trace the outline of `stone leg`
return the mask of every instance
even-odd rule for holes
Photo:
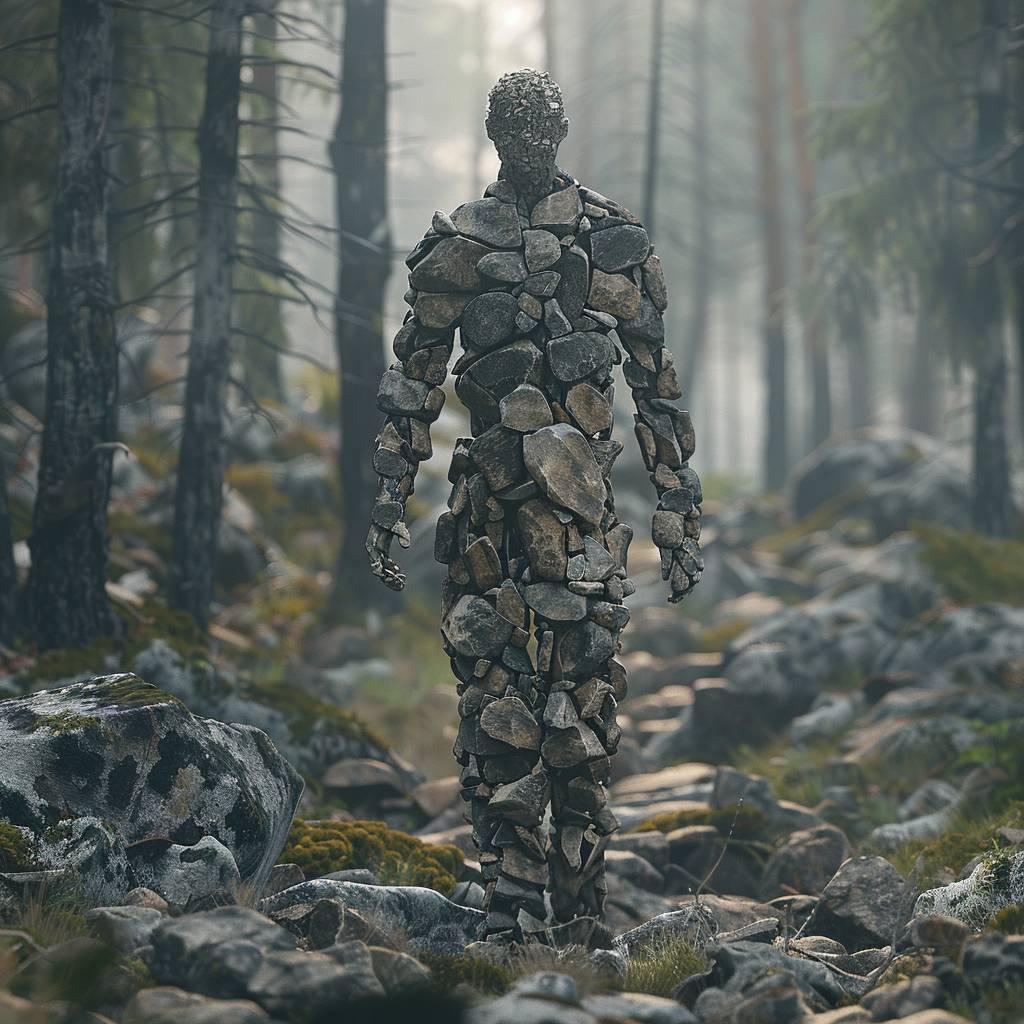
[[[559,923],[581,916],[601,917],[606,893],[604,851],[618,823],[607,805],[605,786],[621,733],[615,719],[616,705],[625,695],[625,671],[612,656],[618,648],[619,634],[629,617],[622,603],[624,576],[603,535],[596,531],[594,535],[580,538],[580,551],[570,551],[568,589],[586,600],[585,617],[570,624],[559,623],[538,631],[538,661],[544,694],[542,763],[551,780],[552,832],[548,858],[552,910]]]
[[[456,482],[448,516],[439,523],[437,558],[450,564],[443,596],[444,645],[458,680],[460,727],[454,753],[461,766],[462,789],[485,882],[487,916],[483,935],[520,939],[524,930],[542,929],[546,915],[544,893],[548,880],[545,837],[540,827],[550,796],[549,776],[539,766],[541,726],[535,710],[538,679],[529,650],[529,613],[511,574],[519,566],[508,558],[510,538],[506,536],[503,507],[493,497],[480,473]]]

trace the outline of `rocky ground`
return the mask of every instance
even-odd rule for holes
[[[1024,1021],[1024,543],[986,541],[968,532],[966,481],[921,438],[867,436],[830,445],[801,465],[784,500],[707,501],[706,578],[685,611],[664,606],[655,553],[638,548],[630,570],[638,585],[623,661],[631,674],[610,803],[622,826],[610,844],[607,919],[548,929],[523,948],[476,941],[483,892],[450,758],[458,700],[437,647],[433,610],[415,607],[381,631],[319,625],[326,524],[311,511],[330,498],[318,442],[298,422],[274,438],[235,438],[254,453],[236,464],[224,550],[226,589],[210,646],[150,597],[162,574],[162,470],[154,455],[131,462],[120,498],[113,592],[126,624],[123,638],[90,651],[12,658],[0,691],[0,843],[0,1021],[201,1022],[465,1021],[469,1024],[905,1022]],[[409,576],[427,582],[430,569],[413,562]],[[283,463],[260,462],[269,444]]]

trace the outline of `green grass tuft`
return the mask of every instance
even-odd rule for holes
[[[689,977],[706,971],[710,965],[710,960],[704,950],[681,936],[660,938],[628,957],[626,978],[624,989],[629,992],[637,992],[670,998],[678,986]]]

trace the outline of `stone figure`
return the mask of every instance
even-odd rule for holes
[[[546,74],[525,70],[503,76],[490,93],[486,127],[502,162],[499,180],[450,215],[440,212],[408,258],[410,311],[393,344],[397,361],[382,377],[377,403],[386,418],[373,459],[380,485],[367,544],[374,574],[395,590],[406,581],[389,553],[393,540],[410,543],[403,517],[420,462],[431,456],[429,425],[440,414],[456,330],[464,351],[454,366],[456,394],[469,409],[472,437],[458,440],[449,474],[452,495],[436,526],[435,557],[449,568],[442,595],[442,640],[459,682],[461,722],[455,751],[486,887],[486,936],[514,939],[544,927],[549,911],[558,922],[601,913],[605,896],[604,849],[618,823],[606,803],[605,782],[621,734],[614,714],[626,691],[625,671],[615,657],[629,614],[622,600],[635,590],[625,571],[632,529],[616,519],[610,472],[623,446],[612,438],[614,365],[621,363],[636,406],[635,433],[658,496],[652,531],[673,602],[682,599],[700,579],[700,481],[688,464],[695,447],[690,415],[671,404],[681,394],[664,338],[665,280],[644,227],[627,210],[558,170],[554,159],[568,127],[559,88]]]

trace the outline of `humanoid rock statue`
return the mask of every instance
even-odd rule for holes
[[[652,526],[672,602],[683,598],[700,579],[700,482],[688,463],[695,446],[690,417],[671,403],[681,396],[661,321],[667,300],[662,268],[644,229],[628,211],[558,170],[554,158],[568,126],[559,89],[546,74],[525,70],[503,76],[490,93],[486,127],[501,160],[501,173],[480,199],[435,216],[430,229],[408,258],[411,311],[393,343],[397,361],[382,377],[377,401],[386,418],[373,460],[381,480],[367,545],[374,573],[395,590],[406,580],[388,554],[393,538],[409,546],[403,517],[419,463],[431,455],[429,424],[440,414],[456,329],[465,350],[454,366],[456,393],[470,411],[472,437],[458,440],[449,474],[454,489],[436,530],[435,557],[449,568],[442,595],[442,640],[459,682],[461,724],[455,750],[486,887],[486,935],[516,939],[545,926],[545,888],[556,921],[601,914],[605,895],[604,849],[618,823],[607,805],[604,785],[620,736],[614,710],[626,691],[625,672],[614,656],[629,615],[622,599],[635,590],[625,571],[632,529],[617,520],[609,474],[622,446],[612,438],[613,366],[621,362],[636,405],[635,433],[659,499]],[[550,804],[550,830],[542,824]]]

